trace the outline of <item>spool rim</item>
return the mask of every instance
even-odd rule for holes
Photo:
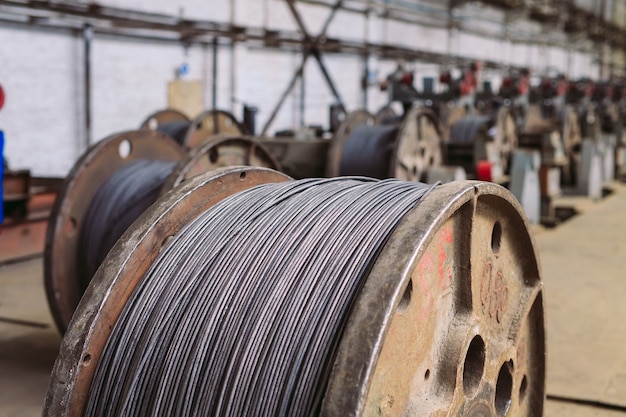
[[[529,232],[530,228],[519,204],[504,188],[492,183],[458,182],[444,185],[434,190],[406,215],[387,241],[354,305],[341,339],[321,410],[320,416],[359,416],[377,412],[383,415],[400,415],[408,410],[420,415],[456,416],[478,407],[488,411],[488,415],[509,415],[503,406],[511,406],[511,415],[538,415],[543,407],[545,392],[545,350],[544,307],[536,247]],[[521,239],[520,248],[531,251],[528,258],[518,260],[517,266],[527,274],[536,272],[536,277],[524,276],[533,280],[531,288],[520,292],[519,307],[501,317],[502,323],[511,323],[510,329],[498,323],[491,328],[483,315],[484,304],[476,308],[482,312],[464,312],[466,320],[441,320],[441,338],[449,343],[425,344],[442,356],[437,364],[428,363],[431,354],[410,346],[421,343],[420,338],[401,338],[411,334],[411,327],[419,327],[418,334],[425,322],[414,319],[416,300],[411,308],[404,305],[408,283],[412,281],[412,299],[426,299],[424,290],[415,280],[434,270],[446,271],[448,234],[451,223],[474,245],[481,241],[469,231],[474,229],[476,218],[480,227],[484,226],[484,220],[501,222],[504,239],[499,257],[491,258],[494,271],[501,266],[512,240]],[[470,377],[466,387],[464,369],[473,369],[467,363],[473,342],[478,334],[487,345],[482,373],[474,386]],[[425,404],[437,403],[437,388],[446,393],[442,407],[449,406],[446,410],[424,409]],[[528,283],[518,281],[518,276],[513,279],[504,278],[508,284],[515,282],[523,290]],[[432,304],[429,308],[440,313],[442,298]],[[484,260],[467,249],[468,261]],[[511,382],[507,397],[507,375],[510,360]],[[511,289],[508,306],[514,305]],[[391,345],[408,339],[411,343]],[[397,319],[407,313],[404,323]],[[472,265],[460,262],[460,266],[468,268]],[[504,347],[498,348],[496,343],[504,343]],[[396,380],[400,388],[388,380]],[[470,285],[479,279],[471,278]],[[457,327],[464,331],[455,334]],[[416,357],[415,352],[425,354]],[[411,397],[414,403],[406,403]]]
[[[387,118],[396,116],[398,115],[394,109],[392,108],[390,104],[387,104],[379,109],[376,113],[375,116],[376,120],[376,124],[379,125]]]
[[[169,109],[158,110],[146,117],[140,126],[140,129],[144,129],[155,130],[160,126],[166,123],[177,121],[190,121],[190,118],[179,110],[168,108]]]
[[[496,146],[498,150],[502,166],[503,174],[508,174],[510,170],[510,164],[513,152],[518,148],[518,139],[517,128],[515,120],[515,113],[512,107],[503,106],[498,110],[497,119],[497,127]]]
[[[61,187],[52,209],[46,235],[46,242],[44,252],[44,282],[49,307],[56,325],[60,333],[64,333],[82,294],[77,258],[80,233],[86,213],[93,198],[100,186],[115,172],[122,167],[136,160],[144,159],[177,161],[183,158],[185,152],[172,139],[158,132],[146,130],[116,133],[97,143],[87,150],[76,163]],[[121,156],[125,148],[130,153],[125,157]]]
[[[118,241],[96,273],[79,305],[63,339],[58,357],[53,368],[44,405],[43,416],[82,416],[96,365],[114,325],[132,291],[158,254],[161,247],[184,226],[214,204],[235,193],[264,183],[287,181],[291,178],[279,172],[264,168],[252,167],[229,167],[211,172],[191,179],[167,194],[140,216]]]
[[[357,126],[363,124],[370,126],[376,125],[376,117],[367,111],[365,110],[357,110],[347,114],[345,118],[340,125],[332,139],[328,153],[326,171],[326,177],[335,177],[340,175],[340,168],[343,151],[343,147],[353,129]]]
[[[212,109],[203,112],[191,121],[191,124],[188,129],[183,142],[183,146],[187,148],[192,148],[197,146],[211,136],[219,134],[224,134],[243,135],[246,131],[245,127],[239,122],[233,114],[224,110],[216,109]],[[213,122],[210,128],[211,132],[203,131],[203,124],[207,121]]]
[[[401,125],[392,155],[389,177],[412,181],[425,181],[430,167],[443,165],[443,141],[438,118],[432,110],[420,106],[412,108],[407,114]],[[434,128],[434,137],[425,137],[421,123],[422,118],[428,119]],[[413,136],[413,128],[418,129]]]
[[[172,173],[165,182],[160,193],[162,195],[166,194],[169,190],[177,186],[183,182],[196,175],[213,170],[230,166],[254,166],[272,169],[277,171],[281,171],[281,165],[269,150],[259,141],[252,137],[237,135],[218,134],[209,138],[189,151],[184,159],[179,162]],[[215,162],[211,160],[212,155],[211,151],[218,148],[222,145],[229,145],[242,146],[246,148],[242,154],[234,155],[242,159],[220,163],[218,158]]]

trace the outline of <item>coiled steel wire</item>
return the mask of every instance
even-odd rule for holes
[[[84,225],[80,231],[79,258],[82,285],[84,290],[111,248],[134,221],[151,205],[155,202],[165,181],[172,172],[176,165],[176,161],[136,160],[116,171],[103,183],[94,196],[85,215]]]
[[[315,414],[321,403],[336,349],[353,303],[387,237],[406,213],[419,203],[432,186],[395,180],[376,181],[365,177],[304,180],[258,186],[231,196],[214,206],[190,223],[168,242],[132,294],[116,323],[98,363],[89,394],[85,416],[198,416],[202,415],[255,416],[283,415],[304,416]]]
[[[395,124],[391,125],[377,126],[360,125],[354,128],[343,146],[342,156],[340,166],[340,175],[362,175],[380,179],[384,179],[389,177],[391,171],[393,151],[397,141],[400,125]]]

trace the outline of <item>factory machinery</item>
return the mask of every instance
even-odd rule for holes
[[[176,110],[161,110],[147,117],[138,130],[116,133],[93,145],[79,160],[60,187],[48,223],[44,260],[46,292],[55,321],[64,338],[51,378],[44,411],[45,416],[184,415],[452,415],[541,416],[545,394],[545,347],[544,304],[537,255],[529,232],[530,222],[549,217],[552,199],[567,188],[595,197],[595,189],[621,172],[621,89],[584,80],[567,84],[563,79],[548,79],[531,89],[525,72],[505,79],[500,92],[476,91],[477,67],[470,67],[458,81],[444,74],[448,89],[442,93],[415,90],[412,77],[397,70],[386,82],[392,100],[402,102],[403,114],[395,114],[388,105],[375,115],[363,110],[346,113],[331,106],[331,131],[288,131],[271,138],[254,136],[254,109],[246,109],[243,123],[225,111],[209,110],[192,120]]]

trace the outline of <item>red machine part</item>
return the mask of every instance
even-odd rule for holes
[[[476,175],[478,180],[482,181],[486,181],[490,182],[493,181],[492,170],[492,163],[488,161],[478,161],[476,168]]]
[[[5,101],[6,96],[3,88],[1,84],[0,87],[0,110],[3,108]]]

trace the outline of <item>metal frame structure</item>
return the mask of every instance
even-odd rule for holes
[[[213,61],[215,71],[218,47],[228,45],[232,47],[236,42],[245,42],[250,46],[302,53],[302,60],[262,130],[266,133],[285,100],[303,74],[308,58],[313,57],[317,62],[322,74],[339,105],[343,108],[343,101],[322,59],[322,53],[336,53],[357,55],[366,58],[372,54],[383,59],[400,59],[442,64],[448,66],[470,64],[474,59],[458,55],[366,41],[354,41],[327,36],[328,28],[339,10],[358,13],[368,16],[374,15],[388,19],[470,33],[482,36],[502,36],[512,42],[529,43],[562,47],[572,50],[586,44],[585,52],[593,53],[590,45],[604,44],[626,51],[626,31],[600,16],[576,6],[573,0],[558,3],[551,0],[481,0],[485,4],[506,11],[505,21],[510,22],[524,18],[538,22],[551,29],[582,39],[581,33],[586,33],[585,42],[577,42],[573,47],[562,40],[516,36],[506,30],[505,23],[501,21],[501,34],[489,33],[466,24],[468,20],[489,18],[478,16],[466,16],[459,12],[466,0],[450,0],[446,2],[423,0],[419,2],[407,0],[296,0],[300,2],[328,7],[330,12],[319,34],[315,36],[309,32],[294,0],[284,0],[288,6],[299,30],[274,30],[215,21],[187,19],[183,17],[104,6],[94,3],[40,0],[0,0],[0,22],[33,27],[72,31],[83,36],[85,55],[85,138],[89,142],[91,126],[90,101],[90,45],[96,35],[103,35],[178,43],[188,46],[192,44],[214,48]],[[482,62],[485,69],[516,69],[513,65],[487,60]],[[599,60],[601,67],[605,65],[604,54],[600,51]],[[216,102],[215,73],[212,100]],[[519,3],[521,9],[511,9],[512,3]],[[610,74],[615,68],[609,62]]]

